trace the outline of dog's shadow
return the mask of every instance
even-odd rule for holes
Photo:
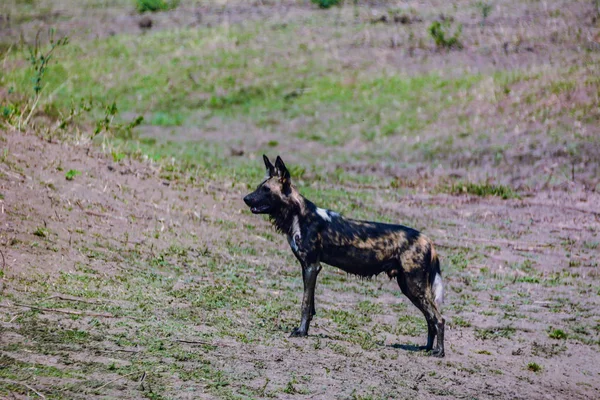
[[[412,344],[390,344],[392,345],[388,345],[385,347],[390,347],[396,349],[400,349],[405,351],[414,352],[420,352],[425,350],[425,346],[420,346]]]

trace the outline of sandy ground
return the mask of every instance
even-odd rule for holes
[[[164,165],[128,158],[117,162],[96,143],[43,139],[31,132],[0,131],[0,244],[2,268],[0,283],[0,395],[9,398],[144,398],[487,399],[600,399],[600,197],[598,193],[600,148],[593,140],[573,158],[564,145],[576,135],[592,138],[600,132],[594,123],[576,125],[561,111],[570,104],[592,104],[598,96],[587,86],[567,95],[540,95],[558,127],[575,126],[561,142],[534,134],[541,126],[530,105],[522,104],[518,86],[511,89],[515,96],[492,100],[483,81],[480,94],[469,110],[448,109],[443,112],[473,115],[474,127],[505,126],[511,137],[463,140],[459,152],[438,153],[443,168],[418,159],[421,153],[399,153],[409,144],[400,141],[375,144],[403,155],[403,167],[361,162],[324,163],[323,167],[396,178],[401,188],[420,188],[409,196],[389,187],[352,188],[372,192],[378,213],[423,230],[439,248],[447,294],[443,311],[447,320],[446,357],[438,361],[414,349],[426,339],[419,313],[384,276],[365,282],[327,268],[318,281],[317,313],[309,338],[291,339],[287,335],[298,319],[301,291],[300,272],[283,239],[262,219],[248,213],[240,199],[248,190],[245,183],[201,181],[194,184],[166,179]],[[447,63],[449,73],[469,65],[480,71],[501,66],[532,66],[557,56],[566,65],[580,61],[581,48],[569,44],[575,33],[546,15],[560,9],[567,21],[581,21],[581,39],[593,47],[597,26],[584,2],[552,2],[549,10],[509,1],[490,17],[485,35],[466,11],[456,11],[469,32],[465,52],[441,54],[417,47],[413,59],[387,45],[391,37],[376,25],[367,37],[352,37],[341,61],[351,65],[367,58],[415,72]],[[33,13],[20,22],[0,15],[0,36],[31,40],[37,29],[52,25],[85,41],[117,34],[147,34],[139,27],[140,15],[110,7],[69,12],[68,4],[56,3],[51,13]],[[314,10],[308,2],[255,2],[224,7],[184,4],[173,12],[153,15],[153,30],[266,19],[280,23],[309,16]],[[216,120],[210,133],[188,127],[176,131],[176,140],[206,139],[240,147],[250,155],[277,135],[238,120],[236,127]],[[448,194],[438,188],[450,178],[482,180],[493,173],[496,180],[520,190],[520,200]],[[301,166],[303,154],[328,154],[325,148],[289,140],[276,149]],[[433,140],[456,125],[429,126],[419,140]],[[539,30],[556,28],[557,37],[541,46],[533,40]],[[349,153],[374,151],[365,143],[351,142],[343,149]],[[510,141],[500,164],[489,148]],[[142,127],[143,136],[160,137],[158,128]],[[421,13],[443,3],[412,4]],[[490,48],[473,50],[476,42],[487,37]],[[83,172],[72,180],[64,179],[69,169]],[[302,121],[292,121],[281,129],[283,134]],[[377,14],[387,3],[370,2]],[[202,296],[218,299],[208,307]],[[360,18],[376,18],[363,9]]]

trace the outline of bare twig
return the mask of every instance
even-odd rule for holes
[[[126,221],[126,219],[125,217],[117,216],[101,213],[96,212],[89,210],[84,210],[85,213],[89,215],[104,218],[114,218],[114,219]]]
[[[229,345],[223,343],[211,342],[199,340],[194,340],[176,339],[175,342],[183,343],[188,344],[193,344],[206,345],[215,346],[228,347]]]
[[[115,350],[109,349],[99,349],[96,351],[113,352],[119,352],[134,353],[139,353],[141,350],[120,349],[113,349]]]
[[[80,311],[60,309],[47,308],[17,303],[13,305],[0,304],[0,307],[7,308],[17,308],[24,307],[40,311],[61,313],[73,315],[89,316],[93,316],[111,318],[115,318],[115,316],[111,314],[105,313],[101,313],[84,311]]]
[[[175,341],[180,343],[191,344],[211,345],[212,345],[212,343],[207,341],[197,340],[192,340],[176,339]]]
[[[23,127],[27,126],[31,117],[33,114],[41,97],[41,90],[36,96],[33,104],[31,107],[30,111],[25,120],[23,123]],[[19,122],[19,130],[21,126],[21,125]]]
[[[109,385],[110,384],[127,377],[135,374],[140,373],[140,371],[137,371],[121,376],[118,378],[110,381],[95,389],[98,390],[99,390]],[[146,374],[146,373],[144,370],[143,373],[142,377],[145,378]]]
[[[79,298],[60,294],[55,294],[51,296],[50,296],[43,300],[57,299],[67,301],[80,302],[84,303],[97,305],[102,303],[91,301]]]
[[[0,254],[2,258],[2,269],[4,269],[6,265],[5,258],[3,253],[2,250],[0,250]]]
[[[9,323],[15,322],[13,321],[15,320],[21,315],[23,314],[21,313],[17,313],[9,320]]]
[[[26,383],[12,380],[4,379],[0,379],[0,381],[7,383],[23,386],[32,391],[39,397],[43,399],[46,399],[45,395],[44,395],[38,391],[34,388],[27,384]]]

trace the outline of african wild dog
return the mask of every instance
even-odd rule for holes
[[[307,336],[311,319],[315,315],[314,294],[317,276],[321,270],[320,262],[337,267],[349,273],[365,277],[371,277],[384,272],[391,278],[396,277],[400,289],[425,316],[428,327],[428,338],[425,350],[431,350],[437,335],[437,344],[432,354],[439,357],[444,357],[444,329],[445,321],[437,307],[443,298],[443,287],[439,261],[431,240],[413,229],[404,226],[348,219],[334,212],[320,208],[302,196],[292,184],[288,170],[278,155],[274,166],[267,157],[263,156],[267,172],[264,181],[260,183],[255,191],[244,197],[244,202],[249,206],[252,213],[268,215],[277,229],[286,235],[292,251],[301,264],[304,286],[300,327],[293,330],[291,336]]]

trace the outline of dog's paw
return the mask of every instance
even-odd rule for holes
[[[307,332],[305,331],[300,330],[300,328],[296,328],[291,332],[290,337],[303,337],[307,336]]]
[[[439,358],[443,358],[445,355],[444,350],[437,348],[431,352],[432,357],[433,356]]]

